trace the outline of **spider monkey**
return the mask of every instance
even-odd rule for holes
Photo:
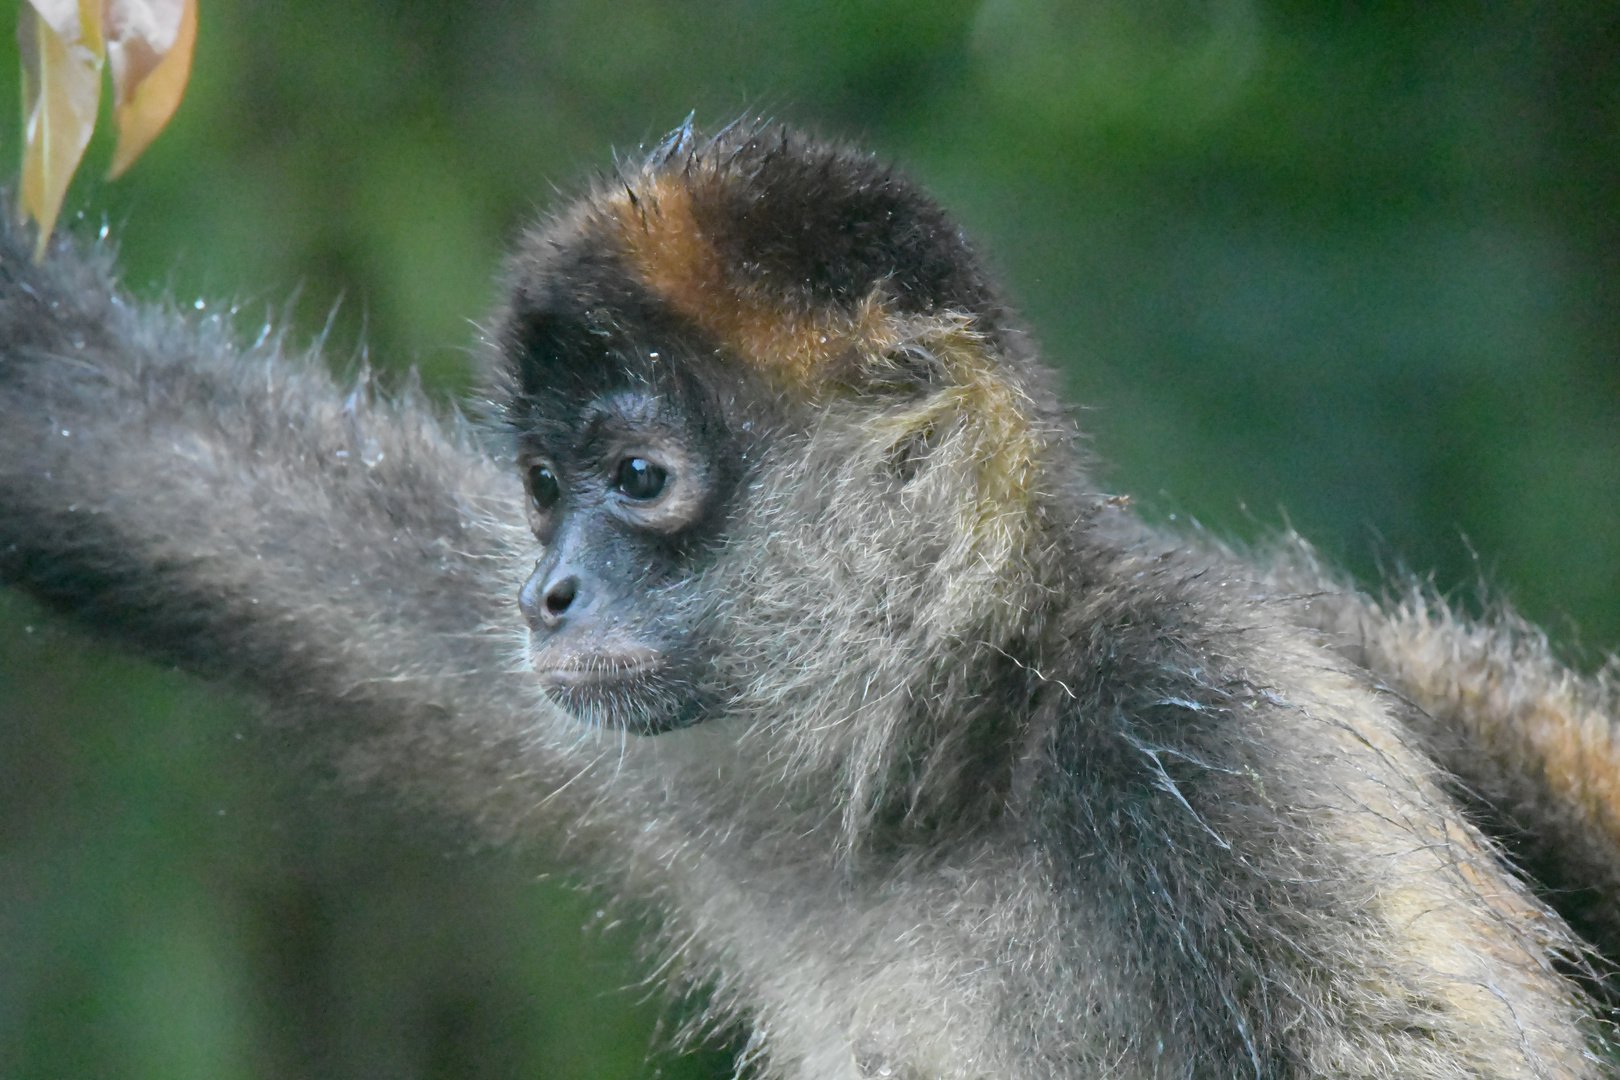
[[[479,821],[494,835],[553,836],[595,881],[662,906],[672,971],[710,990],[704,1023],[747,1022],[751,1066],[777,1077],[1594,1077],[1612,1075],[1594,948],[1617,941],[1611,898],[1574,911],[1584,938],[1536,894],[1463,805],[1464,794],[1534,841],[1532,866],[1618,897],[1614,673],[1585,678],[1559,667],[1536,631],[1511,619],[1471,623],[1420,590],[1378,602],[1342,585],[1297,543],[1260,558],[1155,529],[1094,483],[1048,372],[959,229],[919,187],[864,153],[771,124],[738,124],[705,139],[686,127],[523,234],[507,264],[505,297],[481,336],[490,411],[479,423],[445,417],[415,396],[354,393],[271,338],[244,347],[219,323],[121,293],[105,252],[58,240],[38,267],[14,226],[0,240],[0,577],[142,650],[237,683],[336,742],[341,765]]]

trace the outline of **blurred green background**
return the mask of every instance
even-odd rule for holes
[[[304,341],[332,318],[330,354],[346,363],[364,341],[375,363],[418,366],[434,385],[465,387],[469,325],[491,301],[494,265],[513,230],[593,170],[676,125],[691,108],[710,127],[752,110],[851,136],[914,172],[946,202],[1000,267],[1083,417],[1112,488],[1241,541],[1290,521],[1365,582],[1405,564],[1466,595],[1487,576],[1587,666],[1620,643],[1620,13],[1616,3],[1353,3],[1216,0],[589,3],[203,0],[194,81],[174,123],[123,182],[98,181],[111,147],[99,138],[66,206],[84,232],[112,223],[132,290],[238,304],[248,334],[266,311],[285,312]],[[730,1068],[724,1046],[682,1057],[657,1048],[662,1007],[634,953],[634,919],[520,854],[472,851],[453,827],[335,791],[254,720],[252,703],[92,644],[17,594],[0,594],[0,1078],[560,1077],[721,1076]],[[0,168],[15,173],[15,127],[0,142]]]

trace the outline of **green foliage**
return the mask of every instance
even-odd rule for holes
[[[1369,582],[1395,558],[1463,591],[1484,571],[1561,640],[1600,651],[1620,644],[1620,194],[1620,31],[1608,5],[1476,6],[1174,0],[626,3],[211,2],[203,7],[190,90],[166,133],[117,185],[99,181],[111,138],[98,135],[62,216],[114,223],[132,288],[234,302],[249,336],[264,312],[285,310],[306,337],[331,321],[337,357],[366,341],[374,364],[419,366],[432,385],[466,387],[468,324],[488,305],[502,245],[554,193],[696,111],[709,126],[753,109],[854,136],[922,176],[996,260],[1083,415],[1111,488],[1243,540],[1289,520]],[[718,1073],[724,1057],[646,1060],[655,1017],[619,916],[511,854],[468,853],[449,828],[308,789],[310,774],[236,699],[90,644],[10,595],[0,611],[0,1075],[22,1077],[610,1077]],[[16,138],[0,139],[0,169],[15,175]],[[0,115],[16,115],[15,88],[0,79]]]

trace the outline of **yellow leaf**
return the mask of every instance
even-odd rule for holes
[[[99,0],[85,0],[77,5],[60,0],[20,4],[18,38],[22,64],[25,131],[19,208],[34,218],[40,230],[34,258],[42,258],[68,184],[90,138],[99,102],[102,49]]]
[[[107,47],[114,92],[114,118],[118,136],[108,178],[119,176],[144,150],[167,123],[178,104],[188,79],[196,26],[196,0],[107,0],[105,18]]]

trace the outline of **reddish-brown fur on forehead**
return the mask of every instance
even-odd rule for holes
[[[745,362],[752,364],[769,376],[808,388],[824,381],[837,360],[893,334],[890,315],[876,290],[849,312],[833,304],[812,308],[796,298],[775,294],[759,282],[745,279],[722,255],[693,212],[700,185],[726,183],[726,178],[711,168],[695,167],[684,172],[644,175],[606,199],[601,209],[635,273],[647,288]]]

